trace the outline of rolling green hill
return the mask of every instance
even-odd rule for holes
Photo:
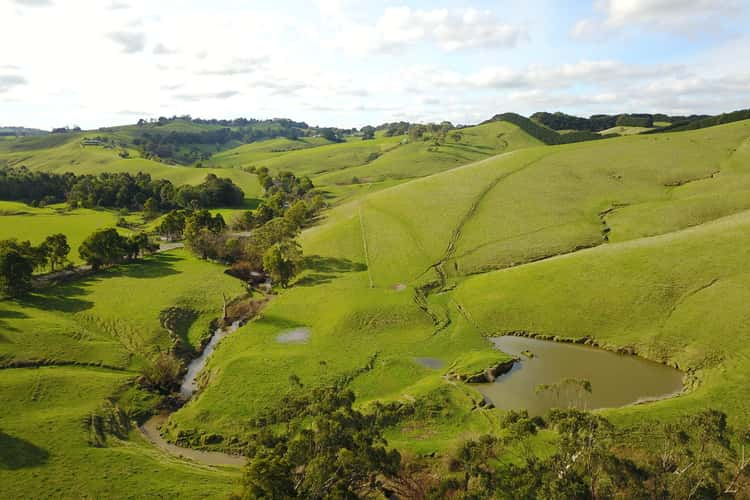
[[[299,176],[304,175],[310,176],[316,184],[321,186],[353,184],[359,182],[379,182],[389,179],[408,179],[432,174],[497,154],[537,145],[541,143],[507,122],[492,122],[480,126],[457,129],[448,133],[445,141],[438,145],[429,137],[411,143],[405,136],[390,137],[378,136],[371,140],[353,139],[343,143],[330,144],[312,148],[308,147],[308,141],[270,141],[244,146],[215,155],[210,165],[237,167],[266,167],[274,172],[288,170]]]
[[[247,199],[254,199],[260,196],[262,191],[255,176],[239,170],[212,168],[200,168],[168,165],[160,162],[139,157],[137,150],[125,148],[133,157],[123,158],[118,154],[123,148],[111,148],[99,145],[83,145],[84,138],[93,135],[88,133],[56,134],[40,137],[31,137],[0,143],[0,165],[25,166],[30,169],[59,173],[71,172],[77,174],[98,174],[104,172],[127,172],[131,173],[146,172],[156,179],[169,179],[174,185],[193,184],[200,184],[209,173],[231,178],[245,192]]]
[[[421,367],[414,358],[430,355],[450,365],[467,353],[493,355],[483,337],[515,330],[577,338],[590,336],[613,348],[630,346],[644,356],[694,372],[698,386],[689,396],[609,413],[634,425],[641,419],[673,417],[708,404],[728,412],[733,422],[743,423],[750,371],[745,345],[743,292],[731,296],[732,306],[717,307],[717,295],[750,287],[744,267],[750,167],[750,121],[667,136],[637,136],[560,146],[528,148],[378,191],[332,209],[324,223],[305,232],[302,246],[310,258],[309,269],[294,288],[277,297],[261,319],[228,340],[209,362],[213,377],[205,393],[172,417],[173,429],[232,435],[240,431],[237,422],[241,415],[256,415],[292,388],[286,380],[291,373],[310,385],[355,372],[377,353],[375,365],[351,383],[362,399],[422,400],[446,396],[446,418],[430,422],[405,422],[395,438],[400,446],[422,452],[442,450],[456,443],[456,421],[467,434],[484,429],[480,415],[468,414],[462,387],[444,386],[437,371]],[[279,344],[276,335],[299,327],[310,328],[310,341],[302,345]],[[415,288],[434,279],[447,291],[428,296],[421,308]],[[651,217],[642,217],[656,206],[660,211]],[[703,315],[697,329],[687,325]]]
[[[727,412],[730,422],[746,429],[750,410],[750,335],[747,330],[750,274],[746,271],[750,245],[750,120],[670,134],[642,134],[548,146],[508,121],[498,120],[448,133],[443,143],[394,137],[326,144],[319,140],[274,139],[228,149],[213,156],[209,168],[175,167],[142,158],[121,159],[114,150],[80,145],[80,139],[49,136],[0,143],[0,162],[58,171],[93,172],[135,168],[181,183],[199,183],[207,171],[234,178],[251,197],[261,193],[254,176],[238,167],[265,167],[308,175],[331,194],[332,207],[301,236],[306,268],[289,289],[279,290],[258,318],[222,341],[207,364],[202,392],[170,417],[166,432],[171,439],[188,436],[200,447],[236,450],[252,427],[252,419],[276,408],[286,396],[341,379],[356,393],[360,407],[397,401],[424,411],[403,418],[387,429],[389,443],[410,454],[443,456],[466,439],[497,432],[502,412],[485,407],[475,386],[446,379],[447,371],[469,373],[510,360],[486,339],[510,331],[578,339],[590,337],[609,349],[626,348],[652,360],[680,367],[687,372],[687,393],[668,400],[603,411],[635,441],[652,422],[666,422],[707,406]],[[109,437],[106,448],[91,448],[86,418],[114,400],[133,416],[154,404],[145,394],[127,388],[147,354],[168,346],[168,335],[159,322],[159,312],[172,305],[191,309],[197,317],[182,334],[194,348],[220,310],[223,293],[237,296],[243,288],[217,266],[176,251],[34,294],[26,299],[0,302],[0,360],[5,362],[52,360],[62,367],[0,369],[0,444],[18,451],[0,463],[0,480],[12,495],[53,496],[68,488],[76,496],[110,496],[125,488],[132,496],[185,494],[197,489],[209,496],[228,496],[238,473],[202,466],[170,457],[148,445],[135,430],[126,439]],[[75,211],[62,217],[51,210],[6,203],[0,205],[21,237],[36,238],[24,224],[38,217],[69,218],[77,228],[106,223],[107,212]],[[437,362],[436,369],[418,361],[424,357]],[[71,470],[88,477],[75,482]]]

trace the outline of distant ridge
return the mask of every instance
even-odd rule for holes
[[[0,136],[35,136],[46,135],[50,132],[44,130],[31,128],[11,126],[0,126]]]
[[[613,137],[617,137],[617,134],[599,134],[588,131],[576,131],[564,134],[561,134],[549,128],[540,125],[530,119],[515,113],[501,113],[482,123],[497,121],[505,121],[514,124],[528,134],[548,145],[553,145],[573,143],[594,140],[598,140]]]
[[[743,120],[750,119],[750,109],[744,109],[718,115],[714,116],[705,117],[695,120],[679,121],[674,123],[669,126],[647,132],[645,133],[673,132],[699,129]]]

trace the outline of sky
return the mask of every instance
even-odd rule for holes
[[[430,1],[280,0],[0,0],[0,124],[41,128],[76,126],[87,128],[132,123],[139,119],[188,114],[200,118],[287,118],[323,126],[355,127],[392,121],[451,121],[456,124],[474,124],[507,110],[527,115],[537,111],[559,111],[586,116],[594,113],[659,112],[672,114],[717,113],[750,107],[750,15],[750,0],[434,0]]]

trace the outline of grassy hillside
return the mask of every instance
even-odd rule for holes
[[[56,134],[39,137],[28,137],[0,143],[0,165],[25,166],[30,169],[58,173],[70,172],[81,175],[86,174],[95,175],[104,172],[127,172],[131,173],[146,172],[156,179],[169,179],[174,185],[193,184],[200,184],[210,172],[221,177],[228,177],[241,187],[249,200],[258,198],[262,192],[255,176],[239,170],[229,169],[174,166],[139,157],[139,153],[133,149],[126,149],[132,157],[123,159],[119,154],[120,149],[112,149],[97,145],[89,146],[82,144],[83,138],[93,134],[79,133],[77,134]]]
[[[247,166],[266,167],[275,172],[285,170],[291,171],[298,175],[309,175],[317,185],[325,186],[354,184],[358,182],[380,182],[387,179],[405,179],[429,175],[493,155],[542,144],[507,122],[494,122],[449,132],[444,143],[436,146],[431,139],[410,142],[404,136],[394,137],[377,136],[371,140],[362,140],[354,138],[347,142],[325,145],[313,148],[301,147],[294,149],[287,143],[280,144],[277,140],[248,145],[216,155],[210,164],[217,166]]]
[[[634,136],[604,141],[525,149],[361,196],[330,211],[326,222],[307,231],[302,242],[310,267],[298,284],[275,299],[260,319],[229,338],[210,361],[211,382],[204,393],[172,417],[173,431],[188,429],[227,436],[242,433],[241,415],[256,415],[295,388],[287,379],[293,373],[310,386],[353,373],[351,385],[365,403],[373,398],[442,402],[444,414],[430,421],[401,423],[392,435],[400,446],[420,452],[445,450],[456,442],[457,421],[464,437],[483,432],[494,413],[470,412],[472,391],[440,380],[450,365],[495,354],[483,336],[517,330],[572,337],[591,336],[612,347],[633,346],[641,355],[696,372],[699,386],[690,396],[630,409],[612,411],[614,418],[633,426],[639,421],[624,417],[635,413],[641,419],[679,415],[686,409],[709,404],[728,412],[736,422],[746,413],[748,358],[740,346],[748,340],[740,327],[746,320],[743,304],[745,283],[743,237],[748,222],[745,182],[750,179],[750,121],[671,136]],[[309,328],[309,338],[305,344],[279,343],[277,336],[295,328]],[[445,292],[421,298],[414,287],[442,276]],[[429,369],[416,362],[417,357],[433,357],[445,363],[443,369]],[[722,293],[731,295],[732,307],[714,308]],[[664,216],[641,218],[638,211],[649,212],[658,203]],[[703,314],[700,332],[690,327],[691,320]],[[720,384],[718,375],[731,370],[733,374]],[[687,216],[685,204],[694,208]]]
[[[622,136],[627,135],[631,135],[638,134],[652,130],[653,128],[646,127],[626,126],[617,126],[598,132],[603,135],[614,134]]]
[[[156,256],[141,263],[110,270],[79,281],[40,292],[22,300],[0,302],[0,359],[3,363],[37,361],[59,365],[42,368],[13,368],[0,371],[0,476],[5,494],[14,497],[72,496],[83,497],[122,496],[123,490],[132,497],[181,495],[226,496],[236,480],[236,473],[194,465],[169,457],[145,442],[136,431],[131,430],[127,441],[109,435],[106,447],[93,447],[88,443],[94,436],[85,419],[95,414],[106,415],[106,401],[117,398],[121,407],[133,416],[147,407],[147,397],[131,390],[123,392],[122,385],[135,377],[144,357],[169,344],[168,333],[160,326],[159,311],[170,306],[178,306],[194,312],[194,320],[182,334],[194,346],[207,331],[210,321],[220,315],[222,291],[232,297],[243,291],[238,282],[222,273],[219,266],[199,261],[180,251]],[[100,364],[109,368],[85,366]]]
[[[605,412],[634,439],[654,421],[668,421],[687,412],[713,406],[728,413],[732,423],[747,427],[750,363],[748,324],[750,219],[750,120],[680,133],[636,135],[547,147],[508,122],[495,121],[458,131],[441,145],[390,138],[297,148],[297,141],[277,140],[225,151],[210,169],[171,167],[146,160],[112,160],[79,168],[113,168],[140,161],[188,179],[213,169],[255,178],[237,169],[240,161],[310,176],[339,202],[301,236],[306,268],[293,285],[273,298],[259,318],[223,340],[207,364],[207,388],[170,418],[168,434],[212,435],[213,447],[235,449],[251,428],[251,420],[276,407],[286,395],[338,380],[354,390],[363,408],[377,401],[399,401],[420,410],[387,430],[390,443],[418,454],[445,454],[463,440],[497,430],[503,413],[483,407],[481,394],[470,385],[448,380],[446,373],[475,373],[510,359],[487,342],[487,336],[516,331],[573,338],[592,337],[608,348],[630,348],[642,356],[687,370],[688,393],[677,398]],[[209,496],[228,494],[236,474],[196,466],[162,455],[132,433],[128,441],[111,437],[106,448],[90,448],[83,420],[112,396],[133,413],[149,403],[121,388],[149,355],[169,341],[157,318],[161,310],[174,305],[195,311],[195,320],[182,334],[194,347],[220,309],[222,292],[236,296],[242,288],[215,266],[177,251],[14,301],[0,301],[0,357],[4,362],[47,359],[82,365],[0,371],[0,443],[20,452],[0,454],[0,481],[11,485],[10,495],[53,496],[73,482],[76,496],[112,496],[125,487],[134,496],[183,494],[195,488]],[[107,213],[77,211],[66,216],[28,209],[27,217],[85,217]],[[38,148],[38,156],[54,157],[54,148],[73,148],[65,143]],[[84,481],[73,479],[71,470],[104,474]],[[5,211],[26,210],[17,204],[3,204]],[[47,168],[30,153],[33,168]]]
[[[484,331],[494,334],[510,331],[523,331],[577,338],[589,335],[611,346],[633,346],[642,356],[697,371],[699,386],[689,394],[680,398],[625,411],[630,418],[643,418],[715,406],[729,412],[737,423],[746,425],[749,408],[750,369],[748,351],[749,334],[746,328],[748,313],[744,305],[750,296],[750,275],[746,272],[748,229],[750,225],[750,212],[743,212],[692,228],[655,237],[608,245],[562,257],[470,278],[459,286],[454,296]]]
[[[322,138],[303,138],[296,140],[285,138],[278,138],[243,145],[217,154],[212,157],[209,163],[216,166],[237,168],[235,167],[248,167],[290,152],[331,144],[330,142]]]

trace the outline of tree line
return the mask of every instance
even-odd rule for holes
[[[642,113],[620,114],[615,115],[599,114],[592,115],[588,118],[580,117],[559,112],[552,113],[546,112],[537,112],[530,116],[531,120],[554,130],[572,130],[598,132],[618,126],[645,127],[647,128],[654,127],[654,122],[667,122],[671,124],[668,128],[674,128],[676,123],[681,127],[698,122],[707,123],[713,119],[720,120],[716,123],[722,123],[722,118],[705,115],[678,116],[674,115]]]
[[[714,116],[688,117],[677,117],[672,121],[670,126],[655,130],[650,132],[670,132],[692,130],[714,126],[744,120],[750,119],[750,109],[745,109],[728,113],[724,113]]]
[[[243,144],[281,137],[296,140],[302,137],[319,135],[333,142],[338,142],[346,135],[356,132],[356,129],[343,129],[331,127],[311,127],[307,123],[284,119],[261,120],[240,118],[231,120],[202,119],[186,116],[160,117],[156,120],[139,120],[135,129],[131,131],[134,136],[132,142],[142,153],[145,157],[170,162],[189,164],[210,158],[213,151],[241,143]],[[171,130],[165,127],[170,124],[179,122],[197,125],[191,130]]]
[[[71,250],[65,235],[59,233],[48,236],[40,245],[32,245],[30,241],[19,241],[15,239],[0,240],[0,296],[9,297],[19,297],[29,292],[32,287],[32,276],[35,271],[46,270],[53,272],[70,264],[68,257]],[[152,243],[144,232],[130,236],[122,236],[113,228],[95,231],[84,240],[78,249],[79,255],[94,271],[104,267],[134,260],[141,256],[153,253],[158,249],[158,245]]]
[[[648,427],[641,445],[624,445],[612,424],[603,416],[572,409],[553,409],[543,417],[530,417],[526,411],[506,412],[495,432],[465,441],[440,461],[430,461],[403,454],[389,446],[383,433],[401,422],[430,419],[429,411],[418,402],[373,403],[366,412],[354,408],[354,394],[342,385],[306,389],[298,377],[290,375],[291,390],[278,405],[250,422],[257,430],[248,437],[245,452],[249,459],[243,471],[241,498],[353,498],[372,497],[428,499],[450,498],[467,499],[497,498],[502,499],[693,498],[745,497],[750,487],[750,457],[744,456],[744,446],[750,444],[750,435],[739,433],[730,427],[725,414],[709,409],[663,424]],[[556,436],[543,447],[533,444],[543,430]]]
[[[244,192],[229,179],[221,178],[209,173],[203,183],[195,186],[187,185],[176,187],[166,179],[154,180],[149,174],[141,172],[134,175],[129,173],[102,173],[98,175],[76,175],[71,173],[59,174],[31,171],[25,167],[0,167],[0,199],[25,202],[35,206],[63,202],[67,202],[71,207],[102,208],[124,208],[132,210],[144,209],[151,214],[180,207],[207,208],[226,206],[241,206],[244,202]]]
[[[283,287],[287,286],[300,269],[302,254],[297,238],[300,230],[314,218],[325,205],[322,196],[314,190],[313,184],[307,176],[300,178],[289,172],[282,172],[274,176],[264,166],[259,169],[250,168],[257,176],[264,189],[264,198],[257,208],[242,212],[231,223],[234,233],[229,231],[226,223],[220,214],[212,215],[208,210],[173,210],[164,217],[157,229],[160,235],[171,240],[184,239],[187,248],[201,258],[216,260],[232,265],[228,273],[243,280],[250,280],[254,275],[263,274],[268,275]],[[237,235],[237,230],[248,234]]]

